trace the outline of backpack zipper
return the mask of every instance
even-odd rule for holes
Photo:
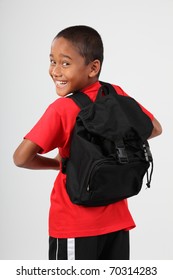
[[[117,160],[116,156],[111,155],[113,156],[107,159],[101,159],[99,160],[95,163],[93,165],[88,177],[89,177],[87,184],[86,191],[89,192],[92,190],[90,186],[90,184],[91,180],[96,168],[102,165],[102,164],[106,164],[106,163],[114,165],[114,164],[123,165],[129,162],[123,163]],[[139,161],[139,158],[132,158],[134,159],[130,159],[130,163]],[[143,159],[144,161],[147,159]],[[152,179],[148,180],[148,181],[152,181],[150,180]],[[152,172],[151,173],[152,175]]]
[[[100,166],[105,163],[110,163],[114,164],[116,163],[116,159],[112,157],[113,158],[107,159],[103,159],[99,160],[94,164],[93,165],[90,173],[89,176],[88,182],[86,190],[88,191],[86,192],[90,192],[91,190],[90,186],[90,182],[92,178],[94,172],[96,168]]]

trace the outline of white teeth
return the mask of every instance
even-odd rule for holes
[[[60,81],[56,81],[55,84],[58,85],[66,85],[68,83],[66,82]]]
[[[57,87],[62,88],[66,86],[67,84],[67,82],[63,81],[55,81],[56,88]]]

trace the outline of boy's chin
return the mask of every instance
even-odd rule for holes
[[[64,97],[70,93],[66,91],[56,90],[57,95],[60,97]]]

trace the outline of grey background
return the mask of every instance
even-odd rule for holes
[[[131,259],[173,259],[173,247],[172,238],[173,234],[172,177],[172,110],[171,97],[173,90],[172,76],[173,70],[173,0],[113,0],[102,1],[94,0],[83,1],[77,0],[70,1],[14,0],[0,0],[0,32],[1,36],[0,53],[0,71],[1,75],[0,90],[0,182],[0,259],[47,259],[48,241],[48,225],[49,199],[54,180],[56,176],[56,171],[33,171],[21,169],[14,166],[12,159],[13,152],[21,141],[23,136],[29,131],[42,114],[48,105],[57,98],[54,87],[48,73],[50,44],[55,35],[62,29],[70,25],[81,24],[89,25],[97,29],[103,38],[105,49],[105,58],[100,79],[120,85],[126,92],[134,97],[153,113],[160,120],[164,131],[161,137],[151,140],[150,144],[153,152],[155,167],[151,190],[145,190],[145,186],[137,197],[129,199],[129,207],[137,225],[136,229],[131,231]],[[52,151],[49,156],[54,156],[57,151]]]

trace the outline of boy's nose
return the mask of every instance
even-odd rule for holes
[[[55,77],[61,77],[62,75],[60,67],[57,66],[53,68],[55,69],[52,70],[52,76]]]

